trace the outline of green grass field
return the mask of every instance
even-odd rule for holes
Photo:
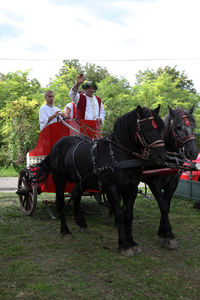
[[[87,211],[97,211],[93,213],[86,213],[86,218],[90,231],[84,234],[80,232],[74,221],[72,205],[66,212],[68,224],[72,232],[72,239],[63,239],[60,235],[60,220],[51,220],[42,202],[47,199],[54,199],[54,194],[43,194],[38,197],[38,205],[32,217],[25,216],[20,210],[16,194],[0,194],[0,299],[4,300],[11,299],[22,299],[26,300],[35,299],[76,299],[107,299],[115,299],[158,300],[163,299],[170,300],[174,299],[199,300],[200,298],[200,211],[193,208],[193,202],[180,199],[173,199],[171,207],[170,219],[174,234],[179,242],[179,249],[172,251],[162,248],[157,235],[160,213],[155,200],[151,201],[138,196],[135,204],[133,228],[134,237],[142,249],[142,253],[131,258],[121,256],[117,249],[117,234],[113,219],[108,216],[107,209],[103,207],[98,211],[95,200],[88,198],[83,200],[83,208]],[[55,206],[51,204],[51,210],[56,214]]]

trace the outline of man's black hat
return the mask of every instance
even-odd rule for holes
[[[96,90],[97,90],[97,86],[94,82],[90,81],[88,81],[82,85],[82,89],[85,90],[91,87],[92,87]]]

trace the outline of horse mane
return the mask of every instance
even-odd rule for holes
[[[116,135],[119,141],[124,145],[132,149],[136,148],[135,147],[135,135],[137,128],[137,122],[138,118],[143,119],[151,117],[151,113],[154,118],[155,122],[157,123],[159,132],[163,132],[165,127],[164,123],[160,116],[154,111],[156,110],[151,110],[147,107],[142,107],[138,106],[136,109],[129,112],[123,115],[117,119],[114,125],[113,130],[114,135]]]
[[[132,149],[134,146],[134,138],[135,140],[134,134],[136,131],[137,126],[137,122],[138,114],[137,109],[135,109],[119,117],[115,122],[113,129],[113,134],[118,137],[117,138],[120,142],[122,144],[125,146],[129,147]]]

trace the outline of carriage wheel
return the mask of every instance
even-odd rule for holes
[[[20,175],[18,181],[18,189],[17,193],[19,198],[20,206],[22,210],[26,215],[31,216],[33,213],[36,207],[37,203],[37,185],[31,182],[31,181],[30,177],[33,175],[30,170],[24,169],[20,172]]]

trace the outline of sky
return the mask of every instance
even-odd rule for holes
[[[149,69],[156,71],[159,67],[176,66],[177,70],[186,74],[193,81],[195,89],[200,93],[200,53],[199,22],[200,0],[131,0],[127,1],[119,0],[17,0],[0,0],[0,72],[5,74],[19,70],[25,71],[29,70],[29,78],[37,78],[44,88],[54,76],[59,73],[65,59],[78,59],[81,65],[88,63],[93,63],[107,69],[109,73],[119,78],[125,77],[133,86],[136,80],[135,76],[139,70],[143,71]]]

